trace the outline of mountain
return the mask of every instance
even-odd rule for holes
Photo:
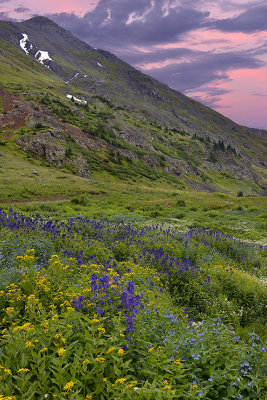
[[[124,180],[146,179],[152,181],[165,181],[181,187],[187,187],[203,191],[235,191],[240,188],[249,194],[262,194],[266,185],[266,131],[243,127],[196,101],[142,73],[107,51],[93,48],[45,17],[35,17],[20,23],[0,21],[0,112],[2,103],[0,122],[4,144],[13,141],[19,149],[58,168],[63,168],[88,178],[102,171]]]

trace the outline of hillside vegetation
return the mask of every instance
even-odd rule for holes
[[[44,17],[35,17],[22,23],[0,22],[0,400],[63,399],[82,400],[191,400],[195,399],[216,400],[262,400],[266,398],[266,251],[267,247],[266,168],[266,132],[242,127],[210,109],[134,69],[110,53],[92,48]],[[42,65],[36,54],[49,54]]]

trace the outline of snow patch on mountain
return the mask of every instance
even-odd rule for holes
[[[77,73],[71,78],[69,78],[71,79],[65,82],[65,83],[69,83],[70,82],[74,79],[80,74],[78,73]]]
[[[75,101],[80,102],[83,104],[87,104],[87,101],[79,99],[72,95],[68,94],[65,96],[70,99],[72,99],[72,97]]]
[[[50,59],[49,53],[46,51],[39,50],[35,55],[36,60],[45,66],[44,61],[53,61],[51,57]]]
[[[97,62],[97,63],[100,67],[104,67],[103,66],[101,63]]]
[[[24,51],[27,54],[29,54],[29,52],[26,46],[28,41],[29,41],[28,36],[29,35],[25,34],[22,33],[23,38],[20,41],[20,46]],[[29,47],[32,48],[32,45]]]

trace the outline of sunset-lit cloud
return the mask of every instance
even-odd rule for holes
[[[0,0],[0,18],[26,19],[36,14],[48,16],[60,25],[70,30],[77,36],[94,47],[107,49],[137,68],[178,90],[212,107],[237,122],[251,126],[267,128],[266,108],[267,94],[267,6],[266,0],[108,0],[48,0],[41,2],[34,0],[25,0],[21,2],[13,0]]]

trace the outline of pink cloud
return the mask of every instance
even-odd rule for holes
[[[37,14],[41,15],[55,13],[66,12],[70,13],[73,12],[77,15],[82,15],[89,11],[93,10],[96,6],[100,0],[46,0],[41,2],[34,0],[23,0],[23,7],[30,9],[30,14]],[[8,11],[10,16],[18,18],[18,14],[13,10],[18,6],[18,0],[12,0],[8,2],[1,4],[1,8],[0,11]],[[22,18],[24,16],[19,16]],[[27,14],[25,14],[25,18]]]

